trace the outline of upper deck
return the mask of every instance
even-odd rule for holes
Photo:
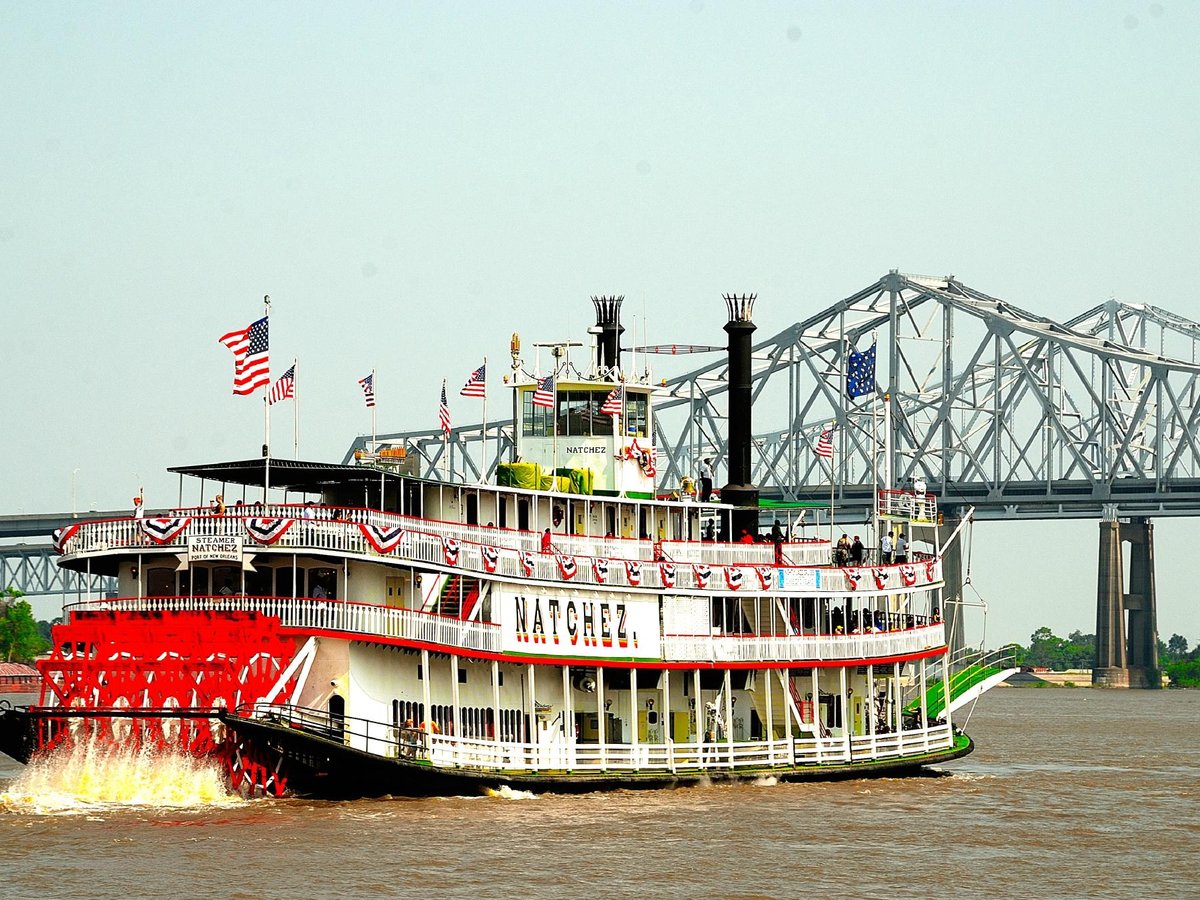
[[[929,554],[903,565],[833,566],[828,540],[785,541],[778,565],[773,544],[675,540],[657,541],[552,533],[549,553],[542,550],[544,535],[527,531],[450,522],[362,508],[287,504],[242,507],[254,514],[214,514],[207,508],[173,509],[169,515],[89,521],[64,529],[57,539],[66,566],[98,572],[114,567],[118,559],[134,554],[193,552],[199,542],[218,538],[240,558],[245,553],[307,553],[365,559],[393,565],[420,565],[435,571],[460,571],[498,579],[648,590],[717,593],[736,591],[793,594],[885,593],[925,588],[941,584],[941,561]]]

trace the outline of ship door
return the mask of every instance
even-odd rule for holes
[[[530,530],[530,513],[529,502],[527,498],[518,498],[517,503],[517,515],[518,519],[517,526],[518,530],[525,531]]]
[[[328,703],[331,737],[338,740],[344,740],[345,728],[345,699],[339,695],[332,694]]]
[[[477,525],[479,518],[478,512],[479,504],[477,494],[472,493],[467,495],[466,500],[466,523],[469,525]]]

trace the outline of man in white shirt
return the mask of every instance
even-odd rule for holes
[[[893,540],[893,532],[889,531],[885,536],[881,538],[879,547],[880,553],[880,562],[886,565],[892,563],[894,545]]]

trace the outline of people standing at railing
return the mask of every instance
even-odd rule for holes
[[[133,518],[138,519],[144,518],[145,512],[143,495],[140,489],[138,493],[133,499]]]
[[[714,472],[711,458],[704,458],[700,466],[700,498],[701,502],[708,502],[711,497],[714,480]]]
[[[771,532],[771,538],[774,548],[775,566],[783,566],[783,554],[784,532],[777,517],[774,521]]]
[[[880,562],[885,565],[889,565],[893,563],[894,543],[894,532],[890,531],[881,538],[879,547],[880,555]]]
[[[211,502],[210,506],[213,516],[224,516],[226,512],[226,508],[222,494],[217,494]]]
[[[852,565],[857,566],[862,566],[864,562],[864,558],[865,548],[859,536],[855,535],[851,545],[849,558]]]
[[[834,565],[842,567],[848,564],[851,545],[847,534],[843,533],[837,542],[834,551]]]
[[[900,531],[896,539],[894,552],[895,556],[895,562],[898,564],[906,564],[908,561],[908,541],[903,531]]]
[[[550,528],[546,528],[542,535],[540,547],[542,553],[547,554],[551,553],[553,548],[551,529]]]

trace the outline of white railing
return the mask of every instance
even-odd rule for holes
[[[783,593],[870,593],[923,588],[941,582],[940,562],[930,571],[922,562],[909,566],[863,567],[858,584],[851,583],[843,569],[814,566],[773,567],[773,545],[669,542],[663,546],[665,561],[674,565],[674,584],[666,583],[658,563],[653,561],[654,545],[646,541],[555,536],[554,544],[564,553],[577,547],[600,548],[596,555],[571,555],[575,565],[574,576],[564,574],[559,553],[540,553],[540,537],[531,533],[421,519],[362,509],[321,509],[322,516],[312,519],[296,518],[299,507],[291,505],[269,505],[252,509],[253,515],[294,519],[294,524],[269,547],[280,551],[315,550],[382,559],[409,560],[447,567],[444,540],[459,541],[458,569],[489,575],[482,551],[486,545],[501,551],[494,571],[505,578],[607,586],[632,586],[625,561],[636,559],[641,565],[640,587],[657,590],[726,591],[725,568],[733,566],[741,577],[741,592],[775,591],[778,571],[785,573]],[[254,548],[242,515],[214,516],[203,511],[181,510],[175,514],[191,517],[184,529],[163,545],[146,536],[136,518],[83,522],[63,546],[65,554],[185,547],[188,537],[235,536]],[[366,539],[359,524],[404,529],[404,537],[393,553],[381,554]],[[828,542],[798,542],[783,545],[786,560],[828,557]],[[712,569],[705,587],[695,567],[701,560]],[[607,574],[599,575],[593,565],[598,558],[608,558]],[[880,589],[874,582],[874,570],[887,573],[886,584]],[[772,569],[765,589],[755,567]],[[520,553],[526,553],[533,567],[527,575]],[[637,554],[623,557],[607,556],[609,548],[616,552]],[[699,557],[684,561],[682,555]]]
[[[560,732],[551,733],[548,743],[539,744],[437,735],[346,716],[333,717],[324,711],[258,703],[253,708],[252,717],[277,722],[338,740],[357,749],[382,757],[427,760],[437,767],[490,771],[599,773],[604,772],[672,773],[841,764],[916,755],[951,748],[954,738],[949,725],[937,725],[881,735],[814,737],[757,741],[674,742],[626,744],[568,743]]]
[[[912,654],[943,647],[945,643],[944,624],[937,623],[899,631],[851,635],[756,636],[748,635],[664,635],[662,643],[663,658],[674,661],[737,662],[807,660],[856,660]]]
[[[248,611],[278,617],[282,626],[301,629],[335,631],[392,638],[488,652],[499,652],[501,648],[500,629],[498,625],[463,620],[419,611],[329,600],[277,597],[235,596],[208,597],[163,597],[119,598],[83,601],[67,605],[67,612],[83,612],[99,610],[184,612],[191,611]]]
[[[882,490],[878,491],[878,511],[881,516],[903,517],[920,522],[934,522],[937,518],[937,504],[935,495],[924,492],[920,494],[907,490]]]

